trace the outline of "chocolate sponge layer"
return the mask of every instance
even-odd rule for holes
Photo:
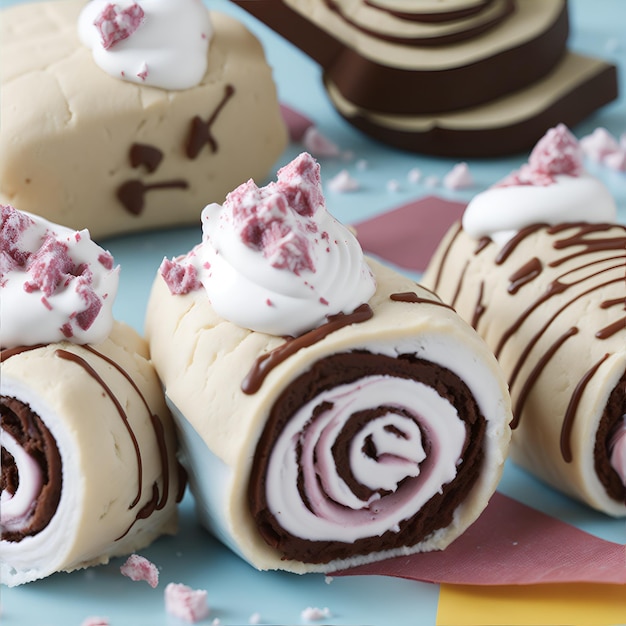
[[[293,381],[275,402],[257,447],[248,493],[250,508],[256,524],[265,541],[289,559],[295,559],[310,563],[325,563],[391,548],[415,545],[435,530],[449,526],[456,508],[470,490],[480,472],[485,421],[467,385],[450,370],[411,355],[401,355],[396,359],[383,355],[360,351],[334,355],[315,363],[310,370]],[[410,517],[402,522],[398,531],[387,531],[381,536],[366,537],[350,543],[335,541],[314,541],[292,535],[281,527],[280,522],[267,507],[265,475],[273,443],[294,411],[300,406],[309,402],[321,391],[371,375],[382,375],[416,380],[435,389],[437,393],[453,404],[466,424],[466,439],[457,477]],[[335,443],[345,454],[335,454],[338,473],[343,476],[350,476],[349,459],[346,453],[351,435],[383,411],[394,411],[393,407],[384,405],[354,414]],[[385,494],[375,504],[384,507]],[[419,415],[410,416],[419,423]],[[305,501],[307,493],[300,493]],[[401,483],[397,491],[404,489]]]

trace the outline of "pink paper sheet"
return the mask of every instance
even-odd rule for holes
[[[427,582],[472,585],[516,585],[581,582],[626,584],[626,546],[606,541],[525,505],[500,493],[496,493],[479,519],[460,537],[443,551],[424,553],[390,559],[377,563],[356,567],[334,575],[385,575]]]
[[[446,200],[432,196],[428,196],[405,204],[397,208],[354,225],[359,240],[364,250],[390,262],[401,268],[420,272],[425,270],[427,264],[440,241],[451,225],[461,217],[466,204]]]

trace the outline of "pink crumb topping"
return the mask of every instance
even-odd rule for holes
[[[167,613],[191,623],[196,623],[209,615],[210,610],[207,601],[207,590],[195,590],[183,584],[169,583],[165,589],[165,605]]]
[[[122,8],[115,4],[111,3],[106,5],[95,21],[94,24],[100,33],[102,45],[105,49],[109,49],[117,43],[129,37],[140,27],[144,20],[144,12],[138,3],[133,3],[130,7]]]
[[[247,246],[262,253],[264,257],[269,259],[272,266],[281,269],[287,269],[298,275],[304,269],[316,271],[311,255],[309,235],[317,231],[317,226],[314,221],[300,218],[311,218],[319,207],[324,203],[318,164],[309,154],[304,153],[278,171],[276,182],[260,188],[251,180],[243,184],[228,195],[223,207],[231,211],[234,225],[243,243]],[[293,228],[294,218],[304,227],[301,232]]]
[[[164,259],[159,270],[170,291],[174,295],[183,295],[201,287],[201,283],[199,279],[197,270],[193,264],[189,263],[184,263],[174,260]]]
[[[153,588],[157,587],[159,579],[159,572],[157,567],[150,561],[144,557],[133,553],[120,568],[122,574],[134,581],[145,581]]]
[[[564,124],[559,124],[558,126],[549,130],[536,145],[530,155],[528,163],[496,185],[498,187],[521,185],[547,186],[555,182],[555,176],[560,175],[579,176],[583,171],[582,152],[579,142]]]
[[[30,252],[20,249],[19,242],[23,233],[34,224],[33,220],[25,214],[18,211],[12,207],[7,205],[0,205],[0,213],[1,217],[0,228],[0,271],[3,277],[8,272],[25,266],[30,255]]]

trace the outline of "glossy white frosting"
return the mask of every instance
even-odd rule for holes
[[[356,237],[326,210],[319,178],[319,167],[310,155],[304,153],[278,172],[278,181],[260,189],[250,181],[229,194],[224,204],[209,204],[202,213],[203,242],[177,264],[190,270],[204,287],[214,310],[222,317],[244,328],[279,336],[296,336],[327,321],[327,316],[351,312],[371,297],[375,290],[375,282]],[[177,291],[170,281],[170,290]]]
[[[113,3],[108,0],[90,0],[81,13],[78,25],[79,36],[84,45],[91,49],[97,65],[112,76],[132,82],[172,90],[188,89],[200,83],[207,69],[209,43],[213,33],[209,13],[201,0],[142,0],[138,3],[127,0]],[[103,12],[112,6],[118,15],[115,20],[125,32],[125,36],[109,46],[104,46],[101,30],[108,27],[97,28],[96,24]],[[143,16],[138,26],[125,24],[125,12],[137,4]],[[117,28],[109,24],[108,29]]]

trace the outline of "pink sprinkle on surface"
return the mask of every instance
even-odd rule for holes
[[[210,610],[207,601],[207,590],[195,590],[183,584],[169,583],[165,589],[165,607],[167,613],[191,623],[195,623],[203,619],[209,615]]]
[[[227,195],[224,207],[231,210],[234,225],[243,243],[250,248],[260,251],[273,267],[280,269],[286,269],[298,275],[303,270],[316,271],[311,254],[309,235],[317,231],[317,224],[311,219],[319,207],[323,206],[324,202],[318,165],[311,155],[304,153],[277,172],[277,181],[259,189],[251,179]],[[300,231],[293,228],[294,222],[301,226]]]
[[[81,626],[109,626],[109,622],[108,618],[91,616],[86,618],[85,618],[81,624]]]
[[[120,568],[122,574],[134,581],[145,581],[153,588],[157,587],[159,579],[159,572],[157,567],[150,561],[144,557],[133,553]]]
[[[140,71],[140,72],[137,73],[137,77],[139,78],[143,81],[145,81],[148,76],[149,73],[147,64],[144,62]]]
[[[109,3],[102,11],[96,19],[94,23],[100,34],[102,46],[107,50],[119,42],[129,37],[140,27],[144,20],[144,12],[140,5],[135,3],[126,8],[120,8],[117,4]]]
[[[42,304],[49,310],[52,310],[52,307],[48,300],[45,296],[42,296],[41,299]]]
[[[559,124],[558,126],[549,130],[536,145],[530,155],[528,163],[496,185],[500,187],[519,185],[527,185],[546,186],[555,182],[555,176],[560,175],[578,176],[583,172],[582,150],[578,141],[565,125]]]
[[[184,264],[175,260],[164,259],[159,270],[170,291],[174,295],[183,295],[200,288],[202,286],[198,276],[198,272],[193,264],[189,263]]]
[[[469,170],[467,163],[463,162],[455,165],[443,178],[443,186],[449,189],[454,190],[468,189],[474,187],[474,182]]]
[[[302,140],[304,148],[313,155],[317,157],[336,157],[340,155],[340,150],[338,146],[319,131],[316,126],[310,125],[305,131]]]

